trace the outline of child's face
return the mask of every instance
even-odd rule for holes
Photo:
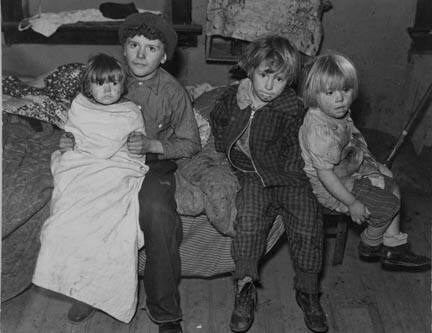
[[[252,92],[256,98],[265,103],[270,102],[281,94],[287,84],[288,80],[286,76],[282,73],[278,72],[274,73],[269,72],[269,67],[264,60],[258,67],[254,69],[251,76],[252,84]]]
[[[344,90],[330,90],[323,92],[318,93],[317,99],[318,105],[321,111],[325,113],[329,116],[335,118],[343,118],[347,113],[353,100],[353,89],[346,89]]]
[[[94,99],[99,103],[105,105],[113,104],[119,100],[122,94],[122,88],[120,82],[110,82],[107,80],[102,83],[94,82],[90,83],[90,92]]]
[[[167,57],[165,52],[163,43],[159,40],[151,40],[141,35],[127,38],[124,47],[124,54],[128,66],[133,74],[140,80],[148,80],[154,76],[159,65],[165,63]]]

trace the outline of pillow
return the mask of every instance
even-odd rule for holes
[[[211,134],[210,119],[209,115],[217,99],[222,93],[225,89],[225,87],[214,87],[207,83],[197,85],[193,86],[187,86],[186,89],[190,96],[193,101],[195,116],[197,122],[200,135],[201,143],[202,147],[205,147],[209,140]]]
[[[41,95],[27,95],[23,97],[12,97],[7,95],[3,95],[3,104],[2,102],[3,111],[10,114],[23,116],[43,121],[47,123],[52,124],[62,129],[67,118],[67,112],[70,104],[65,102],[56,102],[47,96]]]
[[[226,86],[221,86],[210,90],[203,93],[196,98],[194,102],[194,107],[198,114],[208,121],[210,121],[210,114],[217,100],[222,94],[226,90]]]
[[[205,147],[208,142],[211,132],[211,130],[209,122],[203,117],[201,115],[196,109],[194,109],[194,113],[195,117],[198,127],[200,138],[202,148],[203,147]]]
[[[78,63],[70,63],[58,67],[53,71],[45,75],[39,76],[43,79],[44,85],[40,84],[40,80],[35,83],[31,81],[24,81],[15,76],[9,75],[4,77],[2,81],[3,103],[3,111],[8,113],[20,115],[33,118],[47,122],[63,128],[67,115],[68,110],[73,99],[79,92],[81,87],[81,79],[85,69],[85,65]]]

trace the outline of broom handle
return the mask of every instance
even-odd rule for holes
[[[431,84],[423,96],[417,107],[410,117],[402,132],[393,148],[391,152],[386,159],[385,164],[388,168],[391,168],[395,156],[402,145],[404,141],[406,136],[408,135],[410,131],[412,126],[419,115],[421,113],[426,111],[431,99],[432,95],[432,84]]]

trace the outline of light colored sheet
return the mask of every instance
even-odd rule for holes
[[[138,224],[138,195],[144,176],[148,169],[142,157],[128,155],[125,145],[128,134],[137,130],[143,131],[143,123],[140,110],[131,102],[108,106],[98,109],[80,94],[72,104],[64,130],[73,132],[76,142],[75,150],[60,154],[59,150],[52,154],[51,167],[54,179],[54,188],[51,204],[51,216],[43,226],[41,234],[41,247],[32,283],[69,296],[91,305],[124,322],[129,322],[135,313],[137,298],[137,271],[138,249],[143,246],[143,237]]]

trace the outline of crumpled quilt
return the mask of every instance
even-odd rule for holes
[[[139,204],[138,194],[148,167],[145,163],[145,158],[128,153],[126,145],[127,136],[134,131],[144,132],[141,111],[134,103],[128,101],[111,105],[98,106],[80,94],[73,102],[64,128],[75,136],[76,148],[63,154],[58,151],[53,152],[51,163],[54,185],[51,203],[51,215],[41,228],[41,246],[33,278],[34,284],[77,299],[103,311],[123,322],[129,322],[135,313],[138,287],[136,270],[138,259],[138,249],[144,245],[144,239],[138,223]]]
[[[39,248],[39,235],[41,227],[49,214],[49,203],[51,196],[53,184],[50,168],[50,155],[58,146],[60,131],[56,131],[46,128],[40,132],[35,132],[27,123],[13,122],[3,120],[3,168],[2,176],[3,180],[2,199],[2,242],[1,265],[2,280],[1,287],[1,296],[2,302],[20,293],[30,284]]]
[[[178,206],[178,210],[180,214],[191,216],[197,216],[201,214],[205,214],[212,225],[223,235],[234,236],[234,226],[236,214],[235,201],[236,194],[239,189],[239,184],[237,179],[232,172],[227,160],[224,155],[215,151],[214,146],[214,140],[211,134],[208,143],[201,152],[190,159],[178,162],[179,166],[176,175],[177,188],[176,195]]]
[[[81,81],[85,69],[85,65],[80,63],[70,63],[59,66],[54,70],[48,73],[41,75],[41,77],[32,82],[25,82],[16,76],[10,75],[2,77],[2,102],[3,112],[25,116],[37,119],[55,125],[60,128],[63,128],[67,117],[67,113],[70,107],[72,101],[78,94],[81,88]]]

